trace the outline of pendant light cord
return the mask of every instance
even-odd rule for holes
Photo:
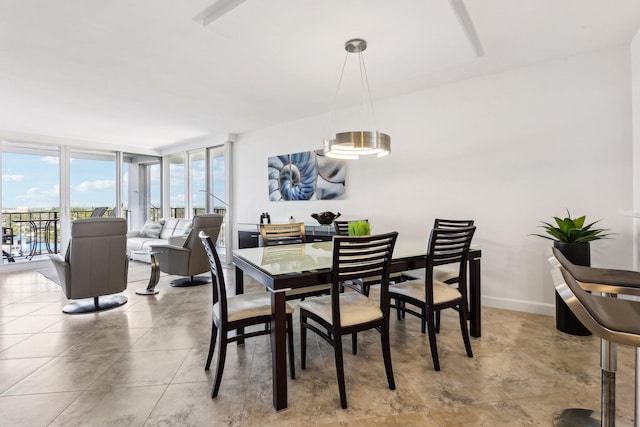
[[[363,52],[359,52],[359,56],[361,71],[361,81],[364,86],[366,83],[366,92],[368,95],[369,106],[373,123],[373,129],[377,132],[377,122],[375,112],[373,105],[371,92],[368,77],[364,60]],[[366,113],[366,99],[363,99],[365,117],[365,121],[368,115]],[[364,95],[364,88],[363,93]]]
[[[344,73],[349,53],[347,52],[344,60],[337,86],[333,99],[332,108],[328,122],[323,133],[325,137],[325,141],[329,141],[326,133],[328,129],[330,129],[333,124],[336,106],[337,99]]]
[[[364,60],[363,52],[358,53],[359,62],[361,85],[361,96],[362,100],[365,125],[364,129],[372,128],[377,132],[377,120],[373,104],[366,66]],[[323,133],[325,141],[328,141],[327,132],[333,126],[334,122],[337,99],[341,86],[349,54],[349,52],[346,52],[337,87],[333,98],[332,109],[326,126]],[[367,105],[368,103],[371,118],[373,122],[373,127],[368,122]]]

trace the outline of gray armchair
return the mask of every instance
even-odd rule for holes
[[[151,249],[156,252],[155,258],[159,263],[159,267],[162,272],[173,275],[188,276],[171,282],[171,286],[177,287],[202,285],[211,282],[210,276],[204,277],[193,277],[199,274],[210,272],[210,266],[208,257],[198,236],[199,232],[202,231],[211,238],[214,243],[217,240],[223,220],[223,216],[219,214],[203,214],[201,215],[196,215],[193,220],[193,228],[181,246],[169,244],[152,245]]]
[[[105,310],[121,306],[127,302],[127,298],[122,295],[112,295],[123,291],[127,288],[128,260],[126,253],[126,233],[127,229],[126,220],[122,218],[103,218],[95,217],[75,220],[71,224],[71,237],[65,257],[55,254],[49,255],[58,274],[59,282],[67,298],[77,300],[63,307],[63,312],[70,314],[75,314]]]

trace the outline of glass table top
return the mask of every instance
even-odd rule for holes
[[[233,250],[234,255],[272,275],[286,274],[328,269],[332,266],[332,241],[324,241],[304,244],[296,244],[240,249]],[[427,238],[405,237],[398,237],[393,254],[394,259],[409,258],[426,255]]]

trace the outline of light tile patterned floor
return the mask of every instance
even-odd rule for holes
[[[392,391],[387,388],[377,332],[360,334],[358,356],[350,355],[350,341],[345,339],[345,356],[348,409],[340,409],[332,348],[310,333],[307,370],[300,370],[299,333],[296,323],[296,355],[297,379],[289,382],[289,409],[277,413],[272,409],[269,337],[254,338],[242,346],[230,345],[219,398],[211,400],[212,372],[203,371],[210,331],[211,287],[171,288],[169,276],[162,276],[157,296],[139,296],[133,292],[146,284],[144,280],[130,284],[126,293],[130,300],[124,307],[100,313],[70,316],[59,311],[66,301],[58,286],[37,272],[3,274],[0,280],[0,426],[277,426],[538,426],[550,426],[553,414],[563,407],[599,408],[599,341],[593,337],[574,337],[556,331],[552,317],[483,308],[483,338],[471,340],[475,358],[466,358],[455,313],[443,314],[442,332],[438,335],[442,372],[433,371],[427,336],[420,333],[419,320],[409,317],[400,323],[392,315],[392,356],[397,389]],[[618,416],[633,419],[633,350],[625,347],[619,350],[618,390]],[[248,291],[263,291],[259,286],[246,279]],[[233,283],[233,269],[227,272],[229,283]]]

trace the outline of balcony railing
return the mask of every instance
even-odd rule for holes
[[[14,212],[2,214],[3,234],[2,242],[3,260],[11,262],[18,258],[30,260],[36,256],[48,253],[59,253],[59,212],[52,210],[50,211]],[[89,211],[88,217],[92,211]]]

